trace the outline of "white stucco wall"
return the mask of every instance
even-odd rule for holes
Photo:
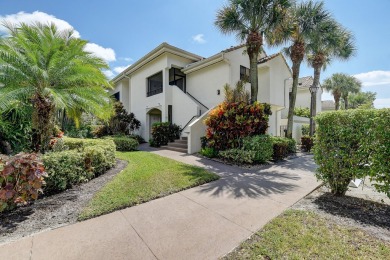
[[[169,86],[172,92],[172,122],[182,127],[183,127],[195,116],[199,116],[199,111],[200,109],[195,102],[191,101],[193,100],[188,96],[176,86]],[[183,132],[187,131],[185,128]]]

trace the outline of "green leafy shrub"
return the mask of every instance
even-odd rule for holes
[[[145,139],[141,136],[136,134],[131,134],[127,136],[130,138],[132,138],[138,141],[139,144],[146,143]]]
[[[306,152],[310,152],[314,144],[314,142],[313,138],[308,135],[306,135],[301,137],[301,146],[302,150]]]
[[[39,159],[36,154],[29,154],[21,153],[6,159],[4,158],[0,159],[0,212],[14,208],[18,204],[24,204],[31,200],[37,199],[40,192],[42,192],[42,187],[44,183],[44,178],[46,175],[45,169],[42,163]]]
[[[240,147],[241,143],[241,139],[247,136],[260,135],[264,135],[268,127],[268,120],[271,113],[270,105],[257,102],[253,104],[248,104],[244,102],[231,103],[223,102],[216,108],[211,111],[205,121],[207,128],[206,133],[207,143],[209,147],[212,147],[219,151],[227,150],[227,149]]]
[[[272,138],[268,135],[257,135],[255,136],[247,137],[243,139],[242,149],[246,151],[252,151],[254,152],[254,156],[253,161],[259,163],[264,163],[272,158],[273,150],[273,143]]]
[[[310,133],[310,125],[304,124],[306,125],[302,125],[301,127],[301,131],[303,136],[311,134]]]
[[[319,167],[316,174],[319,179],[325,182],[333,194],[341,196],[347,191],[349,182],[356,178],[362,178],[369,176],[375,187],[379,192],[385,192],[390,198],[390,133],[389,129],[390,121],[390,109],[372,110],[358,110],[348,110],[329,112],[321,114],[316,117],[318,128],[316,133],[316,137],[314,149],[314,158]]]
[[[107,138],[113,140],[116,146],[116,150],[119,151],[132,151],[137,150],[137,149],[139,145],[138,141],[136,139],[130,138],[126,136],[112,136]]]
[[[172,124],[168,122],[159,122],[161,123],[157,123],[153,124],[152,129],[152,133],[153,145],[150,146],[158,147],[169,144],[168,143],[168,142],[172,142],[176,139],[179,139],[181,131],[179,126],[175,124]]]
[[[105,139],[86,139],[64,138],[64,145],[68,146],[70,150],[66,151],[46,153],[42,158],[48,175],[46,182],[45,191],[52,194],[71,188],[74,185],[88,181],[97,176],[103,173],[108,169],[115,165],[115,153],[116,147],[113,140]]]
[[[295,107],[294,110],[294,115],[297,116],[310,118],[311,117],[310,114],[310,109],[306,107],[305,108],[299,107]]]
[[[277,161],[277,160],[281,160],[287,157],[288,153],[288,150],[289,144],[287,140],[284,140],[288,138],[277,137],[273,137],[272,139],[273,143],[273,153],[272,158]]]
[[[227,161],[239,164],[252,164],[255,160],[256,156],[256,152],[254,151],[250,151],[235,148],[219,152],[219,156],[223,159]]]
[[[200,154],[204,156],[209,158],[213,158],[218,156],[218,152],[213,148],[209,147],[205,147],[201,149]]]

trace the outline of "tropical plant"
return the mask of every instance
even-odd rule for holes
[[[360,92],[361,88],[361,82],[354,77],[346,74],[340,73],[334,73],[331,77],[326,79],[322,85],[323,88],[330,92],[334,96],[335,104],[335,110],[339,110],[340,106],[340,99],[342,98],[344,102],[345,109],[348,109],[348,97],[350,93],[356,93]]]
[[[282,20],[286,13],[287,8],[291,7],[291,0],[229,0],[228,4],[218,11],[215,24],[222,33],[227,34],[235,34],[240,41],[246,43],[247,52],[250,62],[251,103],[257,101],[258,87],[258,73],[257,66],[259,53],[262,51],[263,39],[263,34],[278,24]]]
[[[309,64],[314,70],[313,87],[318,88],[320,80],[321,70],[326,68],[334,59],[346,60],[355,54],[356,48],[353,39],[354,39],[353,34],[346,29],[336,21],[334,19],[330,19],[320,24],[321,29],[310,35],[310,41],[307,47],[307,54],[306,58]],[[314,102],[313,111],[316,111],[316,102]]]
[[[103,60],[86,51],[85,48],[87,41],[76,38],[72,30],[60,30],[53,24],[46,24],[37,23],[30,25],[23,23],[16,25],[8,23],[3,24],[8,31],[8,35],[0,39],[0,85],[4,86],[0,88],[0,111],[8,110],[12,103],[16,100],[32,106],[32,126],[35,138],[34,150],[44,152],[48,149],[54,118],[55,110],[65,109],[70,117],[79,117],[82,111],[90,112],[100,118],[107,119],[112,115],[113,109],[107,89],[111,87],[101,69],[109,67]]]
[[[359,92],[357,93],[351,93],[349,96],[349,108],[352,109],[362,108],[363,109],[369,109],[374,108],[374,102],[376,98],[376,93],[374,92]]]
[[[244,81],[239,81],[236,83],[236,87],[233,89],[231,88],[229,84],[224,85],[225,102],[231,103],[240,102],[248,103],[250,100],[250,93],[245,89],[245,85]]]
[[[292,61],[293,82],[289,103],[288,121],[287,130],[287,137],[292,138],[293,120],[294,111],[296,100],[299,76],[300,70],[300,66],[305,57],[306,47],[314,33],[321,33],[321,24],[327,22],[330,18],[329,12],[325,10],[323,2],[318,2],[308,1],[306,2],[296,3],[290,9],[283,22],[270,31],[267,40],[271,46],[278,46],[287,44],[290,46],[286,48],[285,47],[284,52]]]

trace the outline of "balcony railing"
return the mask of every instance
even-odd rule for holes
[[[156,89],[155,89],[147,92],[147,97],[149,97],[163,92],[163,87],[160,88]]]

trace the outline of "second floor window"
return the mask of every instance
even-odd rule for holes
[[[248,82],[249,84],[250,80],[250,70],[244,66],[240,66],[240,80],[243,81]]]
[[[147,83],[148,84],[147,89],[147,97],[158,94],[163,92],[163,76],[162,72],[160,72],[148,78]]]

